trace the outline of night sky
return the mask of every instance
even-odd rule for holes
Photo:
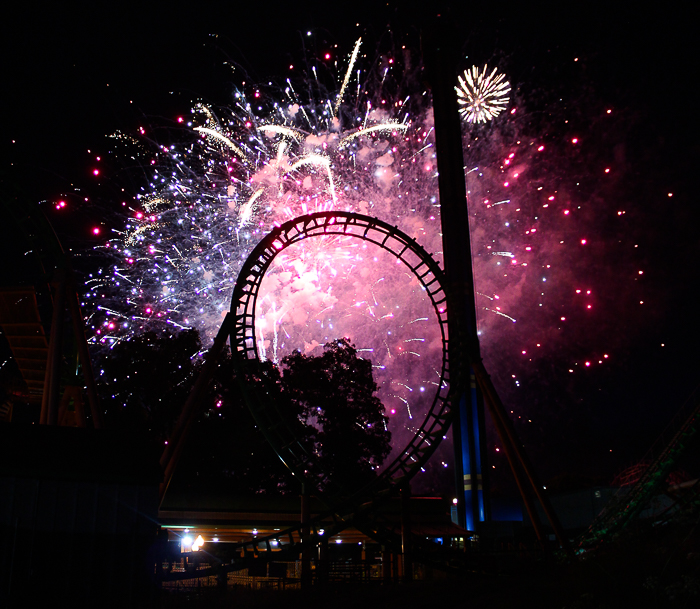
[[[368,41],[368,51],[381,39],[392,35],[397,44],[417,44],[419,31],[438,12],[447,13],[456,26],[463,51],[476,64],[501,60],[509,66],[511,82],[524,83],[545,102],[572,91],[583,92],[624,116],[630,128],[601,145],[624,150],[627,221],[623,228],[600,227],[608,238],[640,245],[636,252],[625,253],[624,264],[636,264],[646,272],[637,284],[615,283],[616,250],[602,263],[609,273],[611,299],[632,288],[645,304],[643,310],[611,306],[597,322],[611,331],[611,364],[602,372],[563,385],[547,372],[546,362],[525,375],[520,393],[506,392],[521,410],[537,409],[538,425],[518,428],[544,479],[566,474],[589,476],[603,482],[641,457],[699,381],[697,305],[698,211],[693,176],[698,153],[695,84],[696,65],[690,15],[668,2],[643,15],[639,3],[631,10],[578,12],[506,11],[504,7],[472,3],[469,8],[429,8],[414,2],[366,3],[286,3],[281,9],[270,3],[196,3],[187,4],[115,3],[66,8],[50,3],[15,6],[4,14],[2,66],[3,94],[2,181],[17,186],[28,199],[41,203],[66,247],[81,251],[96,242],[89,229],[105,219],[105,203],[92,172],[94,154],[108,151],[106,136],[116,130],[132,132],[140,125],[163,123],[188,112],[195,100],[225,105],[231,96],[231,82],[262,82],[285,73],[308,52],[322,53],[336,45],[344,59],[360,34]],[[63,198],[70,204],[67,213],[56,214],[51,204]],[[585,65],[584,71],[573,72],[575,56]]]

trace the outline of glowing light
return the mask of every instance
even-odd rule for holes
[[[493,69],[491,73],[487,75],[488,68],[486,64],[481,72],[478,67],[474,66],[469,70],[465,70],[464,77],[458,76],[459,86],[455,87],[458,97],[459,111],[463,119],[470,123],[486,123],[499,115],[506,107],[509,100],[510,85],[503,74],[497,74],[497,68]]]
[[[400,99],[390,97],[396,81],[385,87],[400,66],[382,63],[379,74],[364,70],[359,39],[331,96],[310,74],[299,96],[290,77],[276,101],[266,88],[266,111],[259,108],[260,90],[234,91],[235,101],[229,109],[195,104],[188,127],[171,131],[183,140],[167,146],[153,144],[151,137],[140,144],[155,145],[155,153],[139,162],[150,185],[123,207],[123,226],[110,223],[109,237],[99,240],[95,255],[106,257],[102,275],[89,285],[91,302],[109,304],[114,313],[96,311],[92,341],[99,346],[106,320],[129,319],[128,328],[116,322],[109,334],[119,340],[141,332],[166,328],[198,328],[206,345],[217,332],[243,261],[272,226],[313,211],[342,209],[376,217],[399,226],[443,263],[432,114],[419,92]],[[300,242],[281,253],[264,279],[255,314],[261,356],[276,363],[295,347],[312,354],[326,341],[346,334],[373,363],[381,400],[390,416],[390,429],[396,441],[411,428],[431,390],[436,345],[440,344],[432,310],[414,310],[422,288],[399,279],[407,275],[405,265],[388,258],[372,244],[360,244],[342,235],[328,235]],[[506,112],[507,96],[501,95],[502,120],[492,124],[494,138],[475,138],[475,132],[464,136],[469,197],[484,204],[474,205],[478,231],[472,233],[474,250],[489,254],[474,257],[480,336],[486,351],[496,345],[518,309],[532,308],[551,324],[552,308],[542,309],[545,294],[536,304],[519,297],[525,284],[547,291],[548,301],[571,290],[561,283],[567,255],[544,278],[539,269],[550,268],[551,245],[558,241],[562,250],[564,225],[581,221],[580,232],[592,230],[583,223],[590,214],[550,214],[541,225],[536,217],[566,198],[568,207],[581,203],[579,191],[564,181],[571,179],[560,165],[566,154],[574,155],[570,138],[548,144],[548,155],[543,155],[542,137],[513,138],[529,118],[524,110]],[[468,72],[473,85],[510,86],[495,72],[473,68]],[[544,346],[517,360],[522,367],[557,346],[543,340]],[[539,187],[535,206],[527,204],[533,184]],[[577,249],[577,256],[595,252],[598,248]],[[519,262],[515,255],[526,251],[527,262]],[[532,344],[544,337],[538,334],[523,343]],[[565,330],[571,333],[577,320],[573,318]],[[469,105],[460,103],[463,118]],[[567,247],[575,247],[575,238],[567,240]]]
[[[246,157],[242,150],[237,146],[227,137],[221,133],[213,129],[202,127],[195,127],[194,130],[199,132],[203,134],[214,138],[224,143],[240,157],[241,159],[246,160]]]
[[[341,103],[352,72],[352,70],[356,61],[361,43],[361,37],[356,42],[350,60],[349,64],[334,107],[333,116],[336,116]]]
[[[192,551],[199,551],[201,547],[202,547],[204,543],[204,540],[200,533],[191,547]]]

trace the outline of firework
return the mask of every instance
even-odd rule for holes
[[[319,91],[312,99],[301,99],[291,81],[273,95],[261,89],[237,90],[230,109],[196,104],[175,145],[165,146],[144,136],[155,149],[144,161],[149,181],[130,206],[128,220],[100,250],[111,262],[87,281],[87,302],[93,302],[93,343],[107,348],[134,334],[163,327],[197,328],[206,340],[215,334],[229,305],[232,289],[243,262],[261,237],[276,224],[313,211],[340,209],[370,214],[397,225],[440,257],[439,212],[435,158],[428,109],[422,105],[423,95],[395,97],[354,85],[359,40],[342,72],[338,93]],[[257,342],[262,356],[277,362],[294,349],[309,353],[341,335],[349,337],[363,356],[372,360],[381,397],[391,418],[397,449],[419,427],[439,378],[441,347],[439,328],[429,301],[411,274],[378,247],[337,236],[305,240],[279,256],[263,281],[256,313]],[[382,70],[382,81],[389,84],[391,63]]]
[[[469,70],[465,70],[464,77],[458,76],[459,86],[455,88],[458,96],[459,110],[463,119],[470,123],[486,123],[500,114],[506,107],[509,100],[510,85],[503,74],[497,74],[496,67],[487,75],[488,68],[486,64],[481,72],[478,67],[474,66]]]
[[[125,157],[140,159],[148,181],[126,206],[128,218],[97,251],[109,261],[87,281],[86,302],[95,346],[107,348],[134,334],[167,326],[199,329],[205,344],[215,335],[226,312],[240,268],[255,244],[275,225],[307,213],[336,209],[371,215],[395,225],[417,241],[441,263],[440,213],[431,108],[425,105],[426,92],[403,85],[420,79],[403,75],[395,60],[386,57],[374,72],[359,66],[359,41],[333,87],[325,88],[315,69],[300,89],[309,97],[302,98],[290,78],[281,88],[236,88],[231,107],[218,108],[197,104],[167,147],[143,128],[139,140],[150,151],[134,153],[133,143],[126,142]],[[561,346],[561,304],[571,284],[578,248],[574,251],[578,196],[568,184],[590,178],[562,169],[572,139],[563,135],[558,149],[524,133],[525,119],[512,115],[485,140],[465,130],[464,143],[477,300],[478,329],[485,358],[510,358],[507,366],[494,366],[495,371],[512,370],[515,387],[519,386],[520,361],[530,361]],[[346,335],[372,363],[398,451],[422,421],[438,379],[441,348],[439,330],[428,300],[414,278],[378,247],[339,236],[306,239],[276,258],[261,287],[256,311],[259,353],[276,362],[295,348],[309,354],[330,340]],[[499,114],[507,103],[508,82],[485,67],[467,72],[458,90],[467,122],[480,122]],[[595,304],[587,285],[580,306]],[[465,102],[479,93],[479,106]]]

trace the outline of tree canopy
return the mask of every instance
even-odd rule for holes
[[[268,389],[282,412],[286,412],[310,455],[309,471],[317,477],[317,482],[355,488],[373,477],[390,451],[390,435],[382,403],[377,397],[371,362],[358,357],[356,350],[345,338],[327,343],[321,356],[310,356],[295,352],[284,358],[280,367],[264,361],[262,368]],[[173,486],[197,489],[211,489],[223,484],[242,493],[298,492],[298,485],[257,428],[238,387],[230,355],[224,352],[178,466]],[[162,444],[167,439],[196,378],[200,365],[201,342],[195,330],[178,333],[145,334],[116,345],[98,364],[99,390],[109,426],[150,432]],[[245,382],[262,382],[253,378]]]
[[[390,435],[382,403],[375,394],[377,387],[373,377],[371,361],[359,358],[355,349],[345,338],[326,343],[322,356],[306,356],[297,351],[282,360],[282,383],[283,393],[306,427],[313,454],[317,457],[323,480],[346,486],[354,487],[372,477],[374,471],[378,469],[390,451]]]

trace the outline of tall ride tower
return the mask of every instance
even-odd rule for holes
[[[423,56],[432,92],[435,127],[436,148],[445,269],[455,309],[449,313],[451,318],[460,317],[460,327],[465,329],[472,356],[480,357],[477,334],[474,281],[471,260],[471,249],[461,130],[455,86],[457,79],[457,53],[452,32],[439,23],[423,39]],[[453,431],[458,517],[460,525],[473,532],[477,523],[491,518],[485,475],[486,456],[484,430],[484,402],[471,369],[469,386],[462,395],[452,427]],[[464,354],[450,353],[450,360],[455,361]]]

